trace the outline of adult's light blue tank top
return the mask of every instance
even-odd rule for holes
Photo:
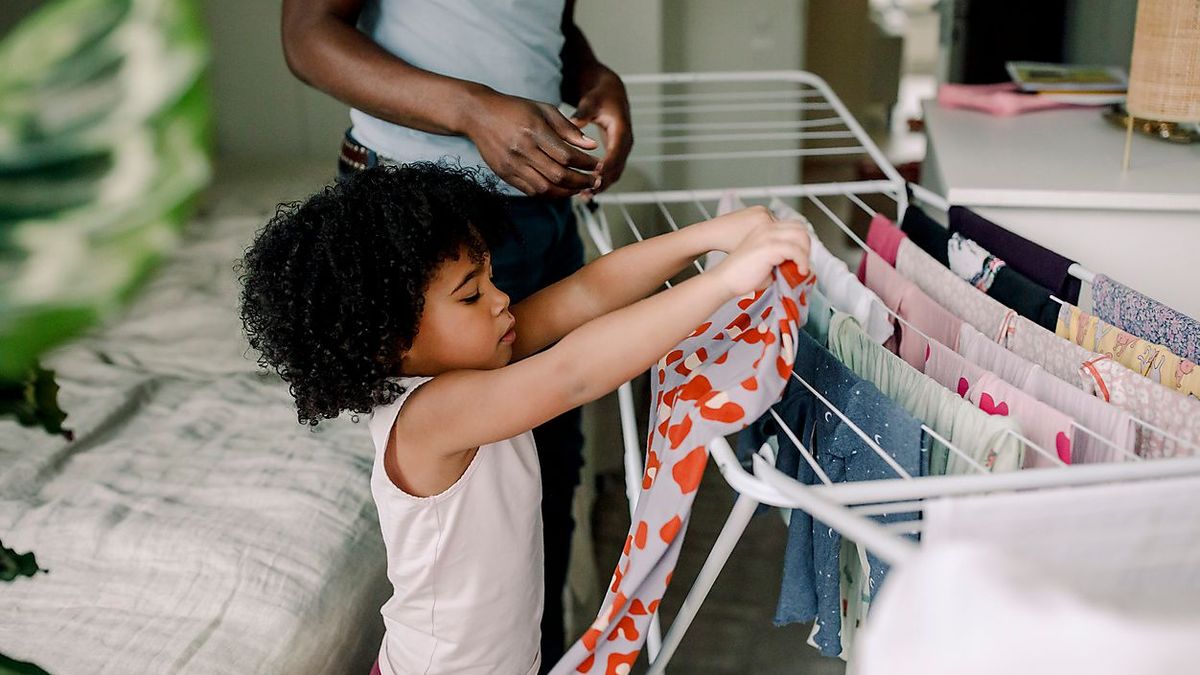
[[[562,73],[561,52],[564,40],[561,28],[564,0],[368,0],[359,18],[359,29],[392,54],[423,70],[484,84],[499,92],[559,105]],[[473,143],[464,137],[436,135],[390,123],[353,108],[351,112],[352,134],[358,142],[380,154],[401,163],[422,160],[435,161],[445,157],[460,161],[463,166],[482,166],[492,175]],[[517,189],[501,181],[500,187],[510,194],[521,194]]]

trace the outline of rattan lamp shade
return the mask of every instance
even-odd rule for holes
[[[1138,118],[1170,122],[1200,122],[1200,0],[1139,0],[1126,108]]]

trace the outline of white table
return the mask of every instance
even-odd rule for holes
[[[1130,171],[1122,172],[1124,132],[1103,120],[1098,109],[1077,109],[1037,112],[1005,119],[971,111],[941,108],[934,100],[923,104],[929,148],[922,179],[924,186],[946,197],[951,204],[967,206],[1000,225],[1075,260],[1091,271],[1105,274],[1194,317],[1200,317],[1200,144],[1182,146],[1135,136]]]

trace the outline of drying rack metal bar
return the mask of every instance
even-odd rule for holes
[[[715,202],[724,195],[732,193],[743,199],[795,198],[813,196],[832,196],[852,194],[860,195],[875,193],[893,194],[895,184],[882,180],[822,183],[817,184],[762,186],[724,189],[706,189],[696,190],[684,189],[649,191],[625,193],[602,193],[594,198],[596,205],[623,204],[627,205],[688,203],[694,201]]]

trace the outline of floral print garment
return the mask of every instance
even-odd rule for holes
[[[650,433],[641,492],[633,515],[631,528],[596,620],[551,671],[555,675],[586,673],[621,675],[629,673],[646,637],[646,630],[668,586],[680,550],[690,510],[708,459],[707,443],[716,437],[737,432],[763,414],[780,396],[793,370],[797,335],[808,314],[808,292],[814,287],[814,275],[801,275],[792,262],[777,268],[769,288],[728,302],[654,367]]]
[[[1103,275],[1097,275],[1092,285],[1093,311],[1100,319],[1145,340],[1163,345],[1182,358],[1194,362],[1200,362],[1200,322],[1151,298],[1125,286]]]

